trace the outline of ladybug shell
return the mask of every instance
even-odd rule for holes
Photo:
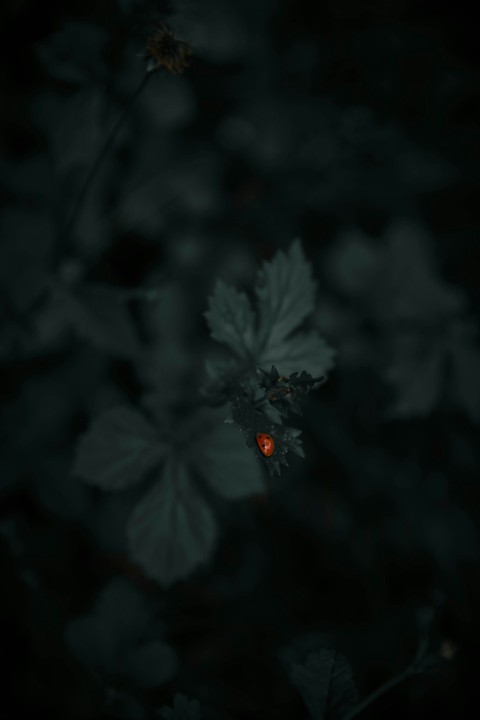
[[[260,451],[264,456],[269,457],[273,454],[275,446],[274,440],[270,435],[263,433],[256,433],[256,441]]]

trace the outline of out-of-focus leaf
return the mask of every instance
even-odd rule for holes
[[[411,320],[422,321],[429,325],[436,321],[444,321],[463,309],[464,299],[459,291],[445,283],[439,275],[435,262],[432,240],[426,230],[419,224],[400,219],[390,225],[385,235],[385,244],[382,262],[380,263],[372,297],[372,307],[375,314],[390,327],[394,322]]]
[[[200,455],[199,470],[214,490],[223,496],[231,500],[253,494],[264,492],[264,488],[260,464],[251,451],[245,446],[245,439],[239,431],[237,427],[224,423],[214,428],[215,429],[202,440],[203,448]]]
[[[357,705],[357,693],[353,678],[351,667],[345,658],[334,650],[322,649],[320,651],[309,654],[304,664],[294,664],[290,671],[290,678],[301,694],[309,710],[312,720],[337,720]]]
[[[445,365],[445,357],[444,346],[440,338],[433,338],[428,342],[420,342],[418,336],[407,335],[395,338],[392,345],[392,360],[386,371],[386,379],[394,388],[396,396],[388,415],[397,418],[406,418],[417,415],[422,416],[429,414],[436,405],[442,389],[443,372]]]
[[[139,502],[133,513],[128,526],[128,540],[131,556],[144,570],[147,575],[155,579],[163,586],[169,586],[178,580],[188,577],[198,566],[207,561],[214,547],[216,536],[216,526],[214,517],[210,508],[194,487],[186,467],[178,460],[171,458],[163,469],[161,478]]]
[[[127,303],[122,302],[120,290],[100,285],[96,286],[84,287],[75,293],[71,293],[67,291],[59,291],[58,300],[61,305],[65,319],[76,331],[80,337],[99,349],[118,356],[129,358],[137,356],[139,351],[139,342],[135,332]]]
[[[173,707],[165,706],[158,711],[158,716],[167,720],[201,720],[201,709],[198,700],[194,699],[190,700],[181,694],[177,693],[174,698]]]
[[[259,327],[259,335],[260,347],[264,355],[270,356],[272,348],[278,347],[303,321],[314,310],[315,284],[312,277],[312,269],[310,264],[306,261],[300,241],[296,239],[287,254],[280,250],[271,261],[264,264],[258,273],[256,289],[258,301]],[[263,360],[263,364],[269,364]]]
[[[339,289],[352,296],[364,292],[372,278],[379,260],[379,253],[366,235],[355,229],[345,233],[338,239],[330,256],[327,269],[329,282],[331,279]]]
[[[252,348],[254,328],[254,314],[249,300],[245,294],[236,290],[219,280],[212,295],[209,300],[209,309],[205,314],[211,330],[211,335],[214,339],[227,345],[239,356],[244,357]]]
[[[436,267],[432,241],[427,231],[417,223],[401,219],[390,225],[385,235],[385,244],[375,279],[371,282],[370,299],[372,316],[390,340],[390,362],[384,373],[386,379],[394,388],[396,397],[389,412],[390,417],[403,418],[426,415],[433,411],[441,398],[449,359],[453,360],[453,379],[450,394],[455,404],[460,405],[473,420],[480,415],[480,385],[475,367],[479,355],[475,356],[474,344],[464,336],[470,330],[461,318],[465,308],[465,299],[460,291],[443,281]]]
[[[155,687],[169,681],[176,671],[177,663],[175,653],[168,645],[157,638],[152,639],[152,633],[158,633],[158,625],[155,620],[155,609],[132,583],[124,578],[117,577],[113,579],[102,589],[91,612],[68,623],[65,630],[65,642],[80,661],[94,670],[99,670],[109,675],[129,679],[136,685],[142,687]]]
[[[156,435],[155,431],[137,411],[124,407],[115,407],[106,412],[94,421],[89,429],[80,439],[78,446],[73,470],[74,474],[80,475],[84,480],[105,490],[120,490],[139,482],[148,470],[152,469],[161,460],[165,453],[165,447]]]

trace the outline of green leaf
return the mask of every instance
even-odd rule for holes
[[[297,333],[286,341],[280,340],[275,343],[271,342],[265,349],[260,357],[259,364],[268,367],[274,363],[280,375],[288,375],[301,369],[317,377],[322,375],[334,366],[335,351],[314,331],[303,333]]]
[[[83,287],[75,293],[63,290],[57,292],[57,300],[61,304],[62,312],[66,320],[75,330],[80,337],[102,351],[123,357],[129,358],[136,357],[139,352],[139,343],[129,311],[129,305],[121,300],[121,290],[105,286],[97,285]]]
[[[260,464],[251,451],[245,444],[245,439],[237,427],[224,423],[213,429],[207,438],[202,440],[203,444],[200,454],[199,471],[212,488],[222,496],[231,500],[265,491]]]
[[[168,707],[166,706],[159,710],[159,716],[167,720],[201,720],[201,709],[198,700],[194,699],[190,700],[181,694],[177,693],[174,698],[173,708]]]
[[[91,612],[68,623],[65,630],[65,641],[73,653],[81,662],[97,671],[101,671],[110,676],[116,676],[129,679],[138,687],[155,687],[169,681],[177,670],[177,661],[174,651],[165,643],[158,638],[152,637],[159,630],[155,618],[155,607],[132,583],[124,578],[119,577],[111,580],[101,591]]]
[[[209,507],[193,485],[186,468],[179,460],[170,459],[163,470],[161,479],[143,498],[134,510],[128,525],[128,542],[132,559],[142,567],[146,574],[166,587],[181,579],[188,577],[198,566],[207,561],[214,547],[216,536],[216,525],[214,517]]]
[[[148,470],[158,464],[165,454],[165,447],[156,435],[155,431],[137,411],[124,407],[116,407],[109,410],[95,420],[87,432],[80,438],[74,464],[73,473],[80,476],[86,481],[105,490],[120,490],[139,482]]]
[[[324,648],[317,652],[310,653],[304,664],[293,664],[290,670],[291,681],[300,692],[313,720],[337,720],[341,718],[357,704],[357,693],[353,678],[351,667],[345,658],[334,650]]]
[[[256,291],[258,302],[259,324],[259,342],[263,365],[276,364],[275,359],[270,362],[265,361],[262,357],[272,357],[271,349],[281,346],[283,342],[303,321],[314,310],[315,290],[311,265],[306,261],[300,241],[296,239],[287,254],[280,250],[271,261],[265,263],[258,273]],[[299,363],[303,369],[305,363]]]
[[[219,280],[216,285],[214,293],[209,299],[209,310],[205,313],[210,329],[212,338],[227,345],[238,355],[242,357],[247,356],[252,347],[254,330],[254,314],[249,300],[245,293],[240,292]]]

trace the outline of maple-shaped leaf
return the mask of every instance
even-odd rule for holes
[[[245,372],[253,368],[254,362],[263,367],[274,364],[281,374],[288,375],[301,368],[315,376],[322,375],[334,365],[334,352],[316,331],[299,332],[304,320],[313,313],[315,296],[315,283],[312,277],[312,267],[305,257],[300,241],[296,239],[287,253],[280,251],[258,271],[255,290],[257,299],[256,317],[246,295],[219,281],[209,301],[209,309],[206,314],[212,337],[226,344],[243,362]],[[243,367],[237,363],[237,371]]]

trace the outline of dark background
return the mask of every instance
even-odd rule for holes
[[[467,707],[477,694],[479,577],[478,572],[478,422],[480,418],[477,329],[479,306],[479,64],[477,28],[465,5],[409,2],[294,2],[209,0],[172,5],[125,0],[40,3],[22,0],[2,4],[0,15],[2,137],[0,286],[2,417],[2,453],[0,470],[2,718],[144,718],[171,701],[176,691],[200,700],[206,718],[303,718],[308,714],[282,663],[287,648],[315,647],[327,638],[350,660],[362,698],[402,670],[414,656],[425,608],[435,610],[431,633],[431,654],[449,659],[440,670],[408,679],[366,709],[361,717],[473,717]],[[259,263],[300,237],[319,284],[315,323],[338,354],[329,382],[308,399],[302,421],[306,460],[295,462],[268,494],[223,511],[220,542],[211,561],[185,580],[163,590],[128,559],[123,535],[134,495],[110,496],[88,487],[70,474],[76,443],[92,418],[115,403],[139,403],[149,382],[162,395],[183,395],[186,376],[196,379],[211,345],[203,314],[216,278],[247,289]],[[90,611],[103,585],[118,575],[128,578],[157,605],[166,638],[178,657],[178,671],[160,687],[144,690],[94,672],[64,642],[66,624]],[[106,137],[144,75],[144,40],[162,17],[193,47],[193,66],[183,75],[154,74],[138,98],[91,188],[71,235],[63,232],[85,178]],[[107,286],[120,296],[121,317],[91,300],[76,306],[67,300],[88,284]]]

